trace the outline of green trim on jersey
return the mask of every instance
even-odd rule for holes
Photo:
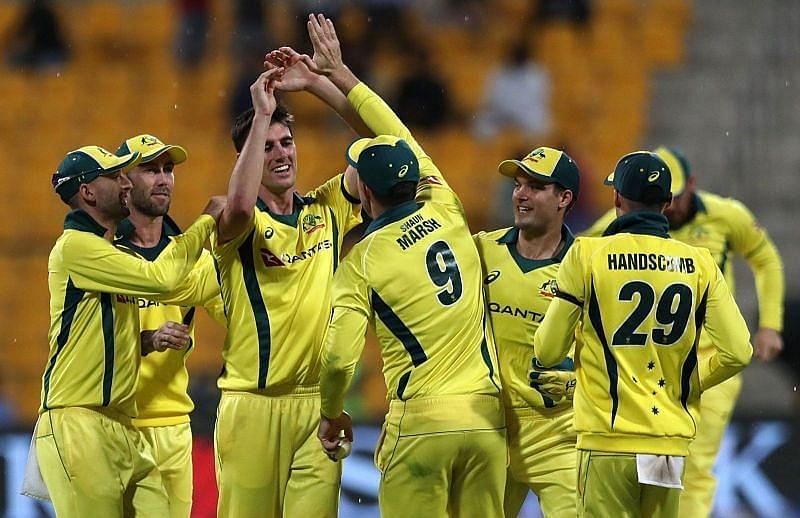
[[[257,330],[259,353],[259,363],[257,389],[265,389],[269,364],[271,344],[270,322],[266,306],[260,289],[253,257],[253,242],[255,229],[253,229],[238,250],[240,260],[242,264],[243,279],[253,313]]]
[[[296,192],[293,195],[293,205],[291,214],[278,214],[271,211],[267,205],[261,198],[257,198],[256,204],[256,208],[267,213],[275,220],[286,225],[297,228],[300,213],[301,213],[303,207],[317,201],[309,197],[304,197]]]
[[[422,207],[422,204],[414,200],[412,200],[393,207],[387,210],[372,221],[368,226],[364,234],[365,237],[371,233],[390,224],[405,218],[417,211]]]
[[[588,309],[588,315],[592,325],[601,343],[603,350],[609,381],[609,394],[612,404],[612,410],[610,424],[611,430],[615,429],[613,428],[619,405],[618,384],[618,368],[616,360],[609,347],[602,320],[602,317],[593,281],[592,280],[590,290],[590,299]]]
[[[333,272],[335,273],[338,267],[339,261],[339,232],[338,225],[333,209],[329,207],[329,213],[331,218],[332,228],[332,232],[333,240],[332,238],[333,254]]]
[[[104,354],[103,393],[102,406],[108,406],[110,402],[114,373],[115,346],[114,329],[114,314],[112,301],[110,293],[101,293],[100,297],[103,339],[104,343]]]
[[[418,340],[411,331],[375,290],[372,290],[371,300],[373,308],[379,318],[395,337],[399,340],[410,355],[414,367],[418,367],[428,359],[426,354]]]
[[[670,237],[668,232],[669,226],[667,218],[662,214],[650,211],[635,211],[623,215],[614,220],[607,228],[602,235],[607,236],[622,233],[627,233],[649,235],[666,238]]]
[[[65,230],[69,229],[74,230],[89,232],[102,238],[108,230],[91,217],[89,214],[81,209],[75,209],[66,215],[63,228]]]
[[[71,278],[68,277],[64,300],[60,330],[57,340],[57,347],[46,369],[43,382],[44,386],[44,393],[42,406],[45,410],[49,409],[47,404],[50,386],[50,378],[58,357],[63,349],[68,340],[70,332],[78,305],[86,292],[75,287]]]
[[[688,401],[691,394],[691,382],[693,373],[697,367],[698,359],[698,346],[704,321],[706,317],[706,311],[708,295],[708,289],[706,289],[700,303],[695,312],[695,317],[696,337],[692,348],[682,366],[681,371],[681,393],[680,400],[683,407],[692,418],[688,408]]]
[[[506,244],[512,257],[523,273],[527,273],[533,270],[561,262],[564,256],[574,241],[574,236],[566,225],[562,225],[561,233],[564,244],[559,252],[553,257],[545,259],[530,259],[525,257],[520,254],[516,247],[519,235],[519,227],[512,227],[501,237],[496,242]]]
[[[163,251],[171,241],[170,237],[178,235],[182,232],[176,223],[166,214],[162,220],[162,230],[159,242],[154,247],[140,247],[132,242],[131,238],[135,232],[135,227],[132,222],[128,219],[123,220],[118,226],[114,243],[123,245],[149,261],[154,261]]]

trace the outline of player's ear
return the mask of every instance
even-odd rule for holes
[[[662,213],[671,205],[673,198],[672,194],[670,194],[669,197],[669,199],[665,202],[662,203],[660,212]]]
[[[574,194],[572,190],[567,189],[563,189],[560,194],[559,207],[561,209],[566,209],[570,207],[572,203],[574,198]]]
[[[83,199],[87,204],[94,205],[96,202],[96,195],[94,190],[89,183],[85,183],[80,184],[78,193],[81,199]]]
[[[622,204],[622,199],[618,191],[617,192],[615,188],[614,193],[614,207],[617,208],[621,208]]]

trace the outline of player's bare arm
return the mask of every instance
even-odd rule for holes
[[[283,67],[285,71],[281,79],[276,82],[276,89],[287,92],[304,91],[311,93],[331,107],[359,136],[374,136],[372,132],[359,116],[347,99],[347,95],[352,87],[359,83],[357,79],[348,90],[341,90],[331,82],[329,78],[310,69],[307,63],[311,58],[306,55],[299,53],[291,47],[285,46],[266,54],[264,65],[266,69]]]
[[[230,179],[227,197],[227,204],[223,210],[218,222],[218,244],[230,241],[242,233],[252,221],[262,176],[265,153],[264,148],[272,115],[277,106],[274,94],[275,82],[283,74],[283,68],[273,68],[262,73],[250,88],[251,96],[255,113],[248,137],[235,165]]]
[[[321,14],[310,14],[307,24],[308,33],[314,50],[313,58],[303,54],[302,58],[304,62],[311,71],[329,78],[330,82],[334,85],[346,96],[360,81],[343,62],[340,43],[332,21]],[[345,186],[349,193],[357,193],[357,172],[349,166],[345,172]],[[370,136],[374,134],[367,128],[363,136]]]

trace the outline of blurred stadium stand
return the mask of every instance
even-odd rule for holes
[[[37,408],[40,378],[46,355],[48,315],[45,270],[47,254],[61,227],[65,208],[52,192],[48,178],[66,151],[94,142],[112,149],[128,135],[146,131],[187,147],[191,160],[178,169],[173,215],[187,225],[210,194],[224,192],[234,157],[228,138],[227,107],[234,83],[236,57],[231,55],[230,35],[235,29],[229,2],[212,1],[208,52],[199,66],[185,71],[176,64],[172,50],[177,19],[174,1],[67,0],[53,3],[70,47],[70,60],[65,65],[36,72],[7,69],[0,76],[0,154],[34,181],[9,182],[0,187],[0,218],[8,223],[0,229],[1,291],[14,299],[13,309],[2,314],[6,355],[0,389],[26,422],[32,422]],[[480,3],[470,17],[449,6],[433,21],[411,1],[402,15],[404,37],[420,38],[430,45],[436,67],[446,81],[459,119],[438,132],[415,132],[462,198],[474,228],[484,228],[492,217],[490,200],[500,181],[494,167],[503,158],[545,142],[568,147],[589,175],[586,184],[597,183],[620,155],[639,146],[646,134],[653,73],[680,67],[685,55],[684,41],[692,16],[687,0],[606,0],[595,2],[588,23],[536,19],[537,1],[500,0]],[[554,130],[541,142],[529,142],[510,131],[488,141],[475,141],[467,128],[480,103],[485,73],[520,35],[525,37],[552,77]],[[301,189],[310,188],[343,168],[342,152],[352,136],[314,97],[294,93],[284,99],[296,115]],[[294,42],[301,51],[311,51],[304,35],[298,30],[305,13],[295,12],[296,3],[285,0],[267,3],[265,26],[271,40]],[[402,72],[402,48],[381,43],[374,46],[368,77],[388,99]],[[218,370],[221,332],[203,319],[199,335],[207,346],[198,348],[191,361],[193,368]],[[0,0],[0,34],[7,35],[24,3]],[[351,5],[342,11],[339,34],[363,24],[364,12]],[[593,214],[601,211],[606,199],[586,188],[586,205]]]

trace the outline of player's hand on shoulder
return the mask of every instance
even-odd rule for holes
[[[563,399],[572,400],[576,384],[576,378],[573,370],[545,369],[534,357],[531,363],[531,368],[529,372],[529,385],[543,395],[555,401],[559,401]]]
[[[227,203],[227,196],[217,195],[210,198],[205,208],[204,209],[203,213],[211,216],[217,221],[218,221]]]

